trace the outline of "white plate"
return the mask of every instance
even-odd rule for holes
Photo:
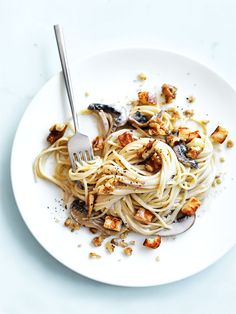
[[[84,230],[72,233],[63,227],[63,220],[66,215],[61,206],[60,199],[62,195],[61,191],[52,185],[42,180],[35,182],[32,170],[32,165],[35,157],[46,145],[45,139],[48,133],[48,129],[53,123],[65,121],[70,117],[69,106],[67,102],[62,75],[58,74],[47,83],[36,96],[28,107],[21,121],[16,134],[12,152],[11,168],[12,184],[16,200],[23,219],[34,236],[45,249],[60,262],[76,272],[93,279],[106,283],[125,286],[148,286],[169,283],[189,276],[205,268],[214,262],[229,250],[235,244],[235,209],[234,194],[236,190],[235,177],[235,149],[227,150],[224,168],[225,173],[222,185],[210,193],[209,197],[199,212],[199,216],[195,224],[189,231],[175,239],[163,240],[161,246],[156,250],[149,250],[142,246],[143,237],[131,235],[129,239],[136,239],[133,256],[129,257],[123,255],[121,249],[117,249],[115,253],[110,256],[103,247],[96,249],[91,246],[90,242],[93,236]],[[143,85],[143,89],[159,89],[164,82],[173,84],[178,87],[178,96],[176,102],[181,108],[186,102],[186,96],[192,95],[196,96],[196,102],[188,107],[194,108],[201,114],[202,118],[210,118],[212,122],[211,130],[219,124],[228,128],[231,135],[235,134],[236,98],[235,92],[226,82],[213,72],[204,66],[187,58],[170,52],[148,49],[129,49],[102,53],[87,59],[74,68],[72,72],[76,95],[79,104],[78,109],[85,108],[89,103],[102,101],[106,103],[118,102],[126,103],[128,99],[134,98],[140,85],[135,79],[138,73],[143,72],[147,75],[148,79]],[[96,133],[95,121],[85,116],[80,117],[81,131],[93,137]],[[101,254],[102,258],[98,260],[88,259],[88,255],[91,250]],[[83,96],[86,91],[90,93],[89,97]],[[159,255],[160,261],[154,259]]]

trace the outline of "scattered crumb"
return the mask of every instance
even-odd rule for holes
[[[104,241],[104,237],[100,236],[96,236],[98,237],[93,238],[92,243],[95,247],[101,246],[103,241]]]
[[[147,79],[147,76],[143,73],[141,73],[137,75],[137,80],[142,81],[143,81]]]
[[[225,162],[225,158],[224,157],[220,157],[220,161],[221,163]]]
[[[90,252],[89,254],[89,258],[93,259],[97,259],[101,258],[101,256],[93,252]]]
[[[128,242],[128,245],[135,245],[135,241],[133,240],[132,240]]]
[[[110,241],[108,242],[107,242],[105,246],[107,250],[110,254],[114,252],[115,247],[114,243],[113,245]]]
[[[59,223],[61,221],[59,219],[55,218],[54,219],[55,223]]]
[[[71,220],[73,219],[69,217],[65,220],[64,225],[64,226],[69,228],[70,229],[72,230],[70,231],[79,230],[81,226],[79,226],[81,225],[73,220]]]
[[[212,185],[212,187],[215,187],[215,182],[213,182]]]
[[[119,242],[119,246],[123,248],[124,248],[128,247],[128,243],[127,243],[123,240]]]
[[[85,92],[84,95],[85,97],[89,97],[90,95],[90,93],[89,92]]]
[[[232,148],[234,146],[234,142],[232,140],[228,140],[226,144],[227,148]]]
[[[77,247],[80,248],[82,247],[82,244],[78,244]]]
[[[121,259],[118,259],[118,262],[121,262]]]
[[[216,178],[216,182],[217,184],[221,184],[221,182],[222,182],[220,178]]]
[[[190,97],[186,97],[186,100],[189,102],[187,103],[192,103],[197,99],[193,96],[188,96]]]
[[[111,241],[111,243],[115,245],[115,246],[119,246],[119,243],[120,239],[118,238],[112,238]]]
[[[96,234],[98,230],[95,228],[89,228],[89,230],[92,234]]]
[[[126,247],[126,249],[125,247],[123,251],[125,255],[130,256],[132,255],[133,249],[130,247]]]
[[[160,257],[158,256],[156,256],[155,261],[158,262],[160,261]]]
[[[185,110],[183,113],[187,118],[191,118],[194,114],[194,110],[192,108],[191,110],[189,109]]]
[[[124,232],[120,235],[120,239],[124,239],[127,238],[129,232],[127,231],[125,232]]]

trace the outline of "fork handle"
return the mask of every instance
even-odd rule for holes
[[[54,25],[54,29],[57,45],[61,63],[62,69],[63,74],[66,88],[68,97],[73,119],[75,131],[77,134],[79,131],[79,126],[74,104],[75,104],[73,91],[72,86],[70,73],[69,68],[66,51],[65,44],[62,27],[59,25]]]

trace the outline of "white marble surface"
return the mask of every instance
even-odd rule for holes
[[[0,109],[2,121],[1,125],[2,133],[0,140],[1,151],[0,158],[0,257],[1,261],[0,276],[0,313],[34,314],[41,313],[108,313],[156,311],[163,313],[197,313],[232,314],[236,312],[236,249],[234,248],[216,263],[204,271],[192,277],[173,284],[157,287],[136,289],[107,286],[82,277],[67,269],[46,253],[31,235],[22,220],[16,206],[12,192],[9,169],[11,146],[17,125],[26,107],[39,88],[54,74],[60,69],[52,27],[56,23],[64,24],[70,60],[75,61],[95,52],[112,48],[129,47],[154,47],[177,51],[207,64],[236,87],[236,42],[234,37],[236,32],[236,2],[232,0],[167,1],[151,0],[50,0],[33,1],[27,0],[0,0],[0,36],[1,40],[0,57]]]

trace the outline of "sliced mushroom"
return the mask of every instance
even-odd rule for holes
[[[103,236],[104,235],[107,236],[114,235],[118,235],[126,231],[126,229],[122,229],[120,232],[109,230],[103,227],[104,221],[102,218],[94,219],[88,219],[88,211],[87,206],[84,201],[77,199],[72,202],[72,203],[70,207],[70,214],[72,218],[73,219],[78,223],[83,226],[90,228],[94,228],[101,232]]]
[[[128,114],[127,110],[124,106],[110,105],[105,104],[93,103],[88,106],[88,109],[93,111],[96,112],[99,116],[101,120],[103,126],[104,132],[104,136],[106,136],[107,137],[110,133],[115,131],[118,127],[125,125],[128,119]]]
[[[158,114],[153,115],[152,117],[148,117],[144,115],[139,111],[137,111],[133,114],[135,115],[130,116],[129,119],[128,119],[131,124],[134,124],[141,128],[146,127],[154,120],[161,117],[163,113],[162,109]]]
[[[182,218],[177,219],[177,221],[171,224],[172,229],[164,229],[157,233],[161,236],[164,237],[166,237],[175,236],[185,232],[192,227],[195,221],[196,217],[196,215],[191,215],[193,216],[185,216]]]
[[[178,160],[184,165],[189,167],[197,169],[198,168],[198,164],[196,160],[191,159],[186,156],[187,150],[187,148],[185,144],[181,142],[174,145],[173,149],[176,155]]]

